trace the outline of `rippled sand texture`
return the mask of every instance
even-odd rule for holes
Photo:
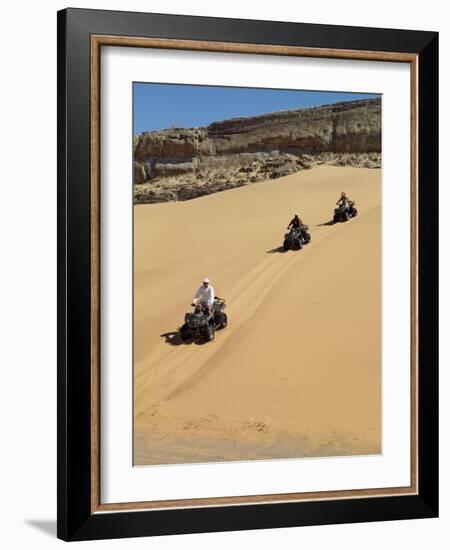
[[[381,452],[381,170],[344,167],[319,167],[275,180],[182,202],[135,206],[134,385],[134,461],[135,465],[277,458],[372,454]],[[211,279],[217,295],[227,298],[228,328],[217,332],[215,341],[205,344],[198,342],[181,343],[176,333],[198,285],[205,274]],[[286,225],[295,212],[309,225],[313,241],[302,250],[283,252],[281,246]],[[346,223],[329,224],[336,200],[343,189],[357,202],[359,216]]]

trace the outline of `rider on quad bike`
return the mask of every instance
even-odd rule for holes
[[[198,301],[202,304],[200,305],[207,307],[209,312],[211,312],[211,309],[214,303],[215,294],[214,293],[214,288],[211,286],[209,278],[205,277],[203,280],[202,285],[200,286],[195,294],[191,305],[195,306]]]
[[[296,213],[293,219],[292,219],[287,227],[289,233],[285,234],[283,246],[285,250],[292,249],[296,250],[302,248],[303,244],[310,243],[311,237],[308,230],[310,228],[304,224]]]
[[[341,192],[341,196],[340,197],[336,203],[337,206],[348,207],[349,200],[345,192]]]
[[[227,325],[227,316],[224,310],[226,306],[225,300],[214,295],[214,290],[210,283],[209,279],[205,278],[202,284],[197,291],[191,305],[195,307],[193,312],[186,313],[184,323],[180,329],[180,335],[182,340],[187,340],[191,338],[203,337],[207,341],[213,340],[217,329],[225,328]]]
[[[287,231],[288,230],[292,227],[291,226],[294,228],[299,229],[303,222],[302,221],[296,213],[294,217],[291,221],[290,221],[287,227]]]
[[[307,230],[307,226],[303,224],[303,221],[299,218],[298,214],[295,214],[294,218],[290,221],[287,227],[288,231],[291,227],[296,230],[300,233],[304,242],[309,242],[309,235]]]
[[[357,215],[357,211],[355,201],[349,199],[344,191],[342,192],[340,197],[336,203],[337,207],[334,211],[333,220],[335,223],[341,221],[347,221],[350,217],[354,217]]]

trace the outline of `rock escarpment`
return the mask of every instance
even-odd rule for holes
[[[267,179],[274,179],[319,164],[349,165],[376,168],[381,166],[381,99],[371,99],[333,104],[319,107],[270,113],[251,117],[231,119],[213,123],[206,127],[185,129],[177,128],[143,133],[134,137],[134,191],[136,203],[183,200]]]

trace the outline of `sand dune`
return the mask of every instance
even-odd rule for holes
[[[239,188],[185,202],[135,206],[135,271],[134,374],[135,464],[146,464],[377,453],[381,448],[381,364],[381,297],[380,293],[381,171],[355,168],[320,167],[272,181]],[[229,326],[216,334],[214,342],[181,344],[176,334],[198,284],[204,275],[210,276],[217,295],[227,298]],[[284,229],[293,213],[298,213],[310,227],[312,243],[300,251],[280,252]],[[334,203],[342,189],[358,202],[359,216],[345,224],[329,225]]]

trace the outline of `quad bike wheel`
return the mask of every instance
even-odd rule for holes
[[[227,314],[225,313],[221,313],[220,323],[218,327],[220,329],[226,328],[227,324]]]
[[[305,242],[306,244],[311,242],[311,236],[308,232],[305,236]]]
[[[289,248],[289,243],[285,240],[283,244],[283,247],[286,252]]]
[[[180,336],[183,341],[189,339],[191,336],[188,326],[185,324],[181,327],[180,332]]]
[[[350,217],[350,215],[348,211],[345,211],[343,217],[344,215],[344,221],[348,221]]]
[[[208,324],[205,330],[205,340],[207,341],[211,341],[213,340],[215,335],[215,331],[214,327],[210,324]]]
[[[294,249],[296,250],[300,250],[303,246],[302,242],[300,238],[296,238],[294,241]]]
[[[335,214],[333,217],[333,221],[334,223],[338,223],[339,221],[339,216]]]

